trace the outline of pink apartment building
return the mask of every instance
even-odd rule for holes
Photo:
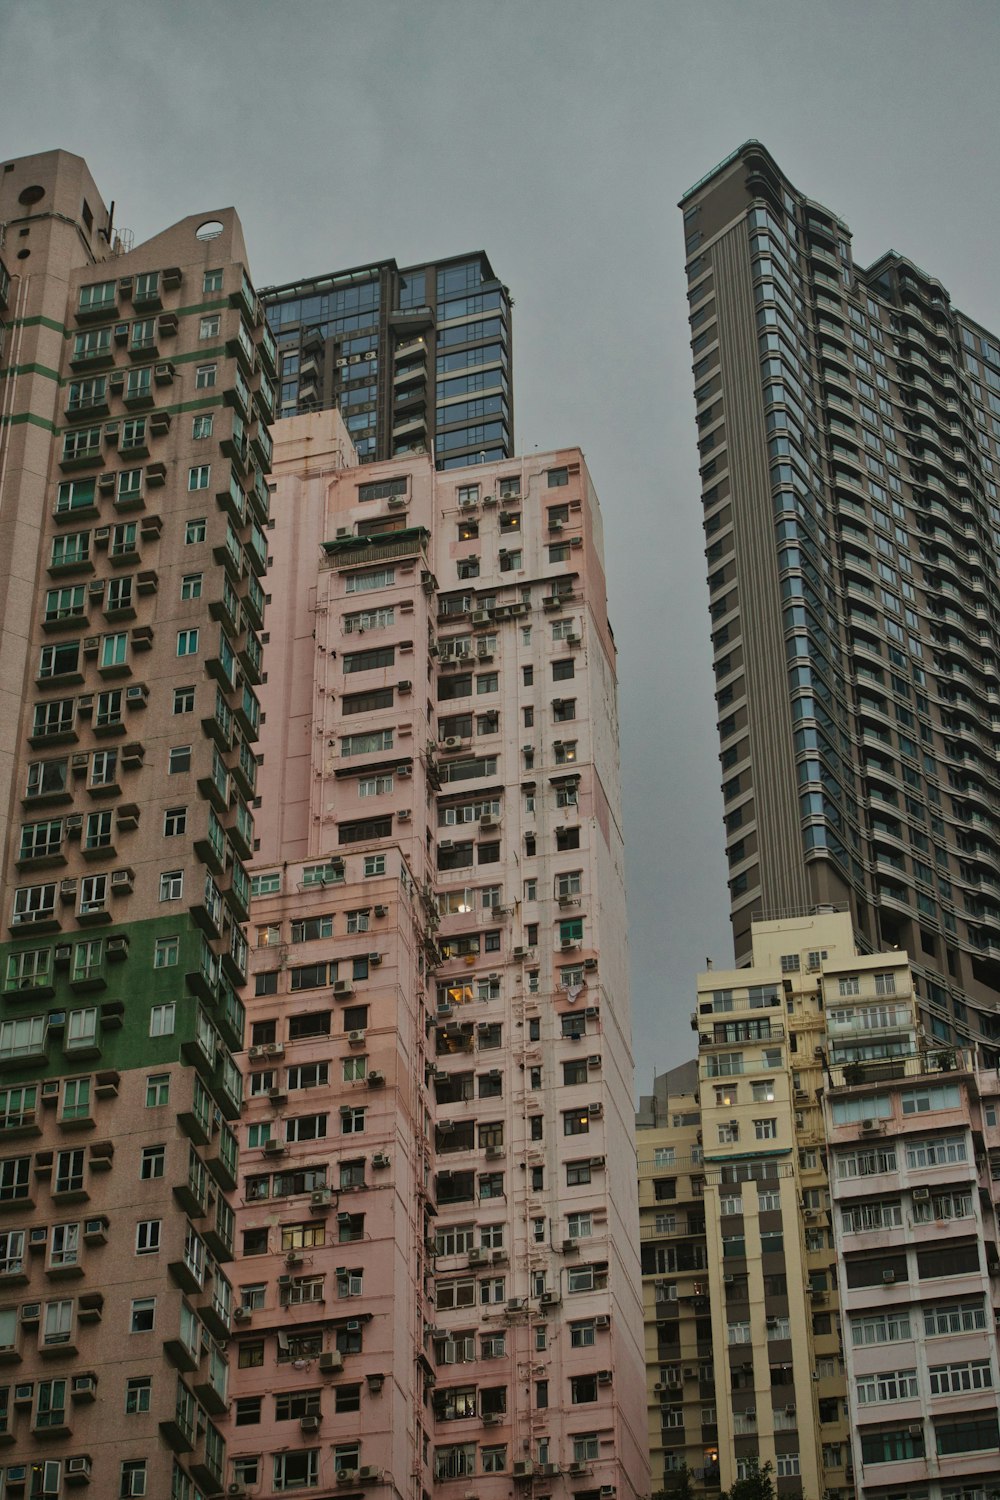
[[[284,420],[275,430],[265,682],[261,683],[261,781],[273,790],[258,813],[239,1194],[228,1442],[230,1493],[268,1496],[303,1489],[331,1495],[549,1496],[629,1500],[648,1491],[614,644],[607,618],[599,506],[578,449],[438,474],[429,455],[359,469],[336,411]]]

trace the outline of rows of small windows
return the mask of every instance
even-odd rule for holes
[[[147,304],[155,307],[159,305],[161,291],[180,287],[182,280],[181,272],[174,267],[163,271],[153,271],[139,274],[132,279],[127,294],[135,307]],[[114,279],[81,286],[77,310],[83,314],[104,315],[116,308],[120,294],[126,291],[124,284]],[[224,269],[214,268],[202,273],[202,293],[222,292],[224,283]]]

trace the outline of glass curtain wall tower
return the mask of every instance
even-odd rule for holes
[[[391,260],[270,287],[263,293],[268,317],[281,349],[280,416],[338,407],[361,462],[403,457],[434,451],[439,471],[496,461],[514,454],[510,296],[482,251],[401,269]]]

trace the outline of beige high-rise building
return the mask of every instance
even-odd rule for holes
[[[761,143],[748,140],[682,198],[731,905],[738,962],[750,961],[752,922],[824,903],[848,904],[860,936],[872,951],[899,948],[910,956],[925,1024],[942,1043],[978,1036],[994,1061],[1000,1036],[1000,889],[996,708],[1000,686],[1000,496],[1000,339],[953,305],[942,283],[892,249],[866,267],[855,262],[848,225],[791,183]]]
[[[696,1492],[710,1494],[719,1487],[718,1423],[704,1197],[704,1174],[697,1058],[655,1078],[653,1094],[642,1097],[636,1119],[640,1217],[640,1253],[642,1266],[651,1465],[653,1490],[677,1485],[685,1469]]]
[[[769,1463],[779,1495],[901,1500],[970,1500],[991,1493],[997,1477],[1000,1076],[974,1052],[940,1044],[920,1021],[915,979],[905,952],[863,952],[848,913],[828,910],[753,926],[753,965],[701,975],[694,1021],[698,1031],[698,1061],[661,1076],[637,1115],[648,1395],[655,1485],[678,1488],[684,1466],[694,1493],[710,1495]]]

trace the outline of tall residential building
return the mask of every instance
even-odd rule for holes
[[[648,1490],[620,820],[614,642],[607,622],[599,509],[579,451],[567,450],[441,475],[427,456],[358,469],[336,411],[293,417],[276,428],[271,630],[262,695],[262,775],[280,788],[262,810],[255,861],[248,1078],[237,1230],[242,1255],[236,1288],[231,1483],[257,1495],[303,1486],[404,1495],[638,1497]]]
[[[433,452],[440,471],[493,462],[514,454],[511,342],[511,299],[507,288],[498,280],[484,251],[400,269],[392,259],[272,287],[263,292],[267,315],[280,347],[279,413],[282,417],[334,406],[340,409],[361,462]]]
[[[1000,462],[1000,341],[954,307],[941,283],[893,250],[865,268],[854,263],[849,229],[837,216],[797,191],[758,141],[743,144],[683,198],[693,357],[733,923],[738,961],[749,959],[753,918],[847,902],[862,940],[873,950],[898,947],[909,954],[927,1022],[942,1042],[968,1036],[1000,1040],[1000,824],[997,813],[1000,682],[1000,514],[995,473]]]
[[[698,981],[698,1060],[659,1077],[637,1116],[643,1273],[652,1451],[663,1450],[663,1489],[678,1488],[684,1465],[694,1494],[707,1495],[748,1475],[754,1462],[771,1464],[778,1496],[864,1497],[868,1500],[977,1500],[993,1491],[997,1478],[1000,1144],[1000,1077],[969,1049],[940,1044],[919,1021],[914,976],[905,952],[862,953],[857,947],[848,912],[753,924],[753,965],[726,972],[711,969]]]
[[[0,1080],[0,1493],[30,1500],[89,1483],[100,1496],[170,1495],[179,1500],[220,1492],[227,1473],[221,1414],[225,1412],[238,1147],[246,942],[254,785],[266,516],[274,346],[248,275],[242,229],[232,209],[192,216],[131,249],[80,158],[57,150],[0,166],[2,338],[0,441],[0,763],[3,775],[3,924]]]
[[[918,1020],[909,970],[903,953],[856,959],[840,952],[822,965],[821,989],[826,1017],[828,1051],[824,1105],[852,1435],[850,1478],[858,1496],[964,1500],[996,1492],[1000,1446],[997,1399],[1000,1254],[997,1220],[1000,1203],[1000,1079],[995,1068],[983,1068],[972,1048],[943,1047],[928,1040]],[[870,1062],[860,1041],[879,1036],[892,1048],[885,1061]]]
[[[647,1395],[653,1491],[678,1487],[685,1472],[696,1495],[711,1494],[719,1489],[718,1423],[704,1197],[704,1174],[697,1058],[656,1077],[652,1095],[642,1097],[636,1119],[639,1176],[640,1246],[646,1339]]]

